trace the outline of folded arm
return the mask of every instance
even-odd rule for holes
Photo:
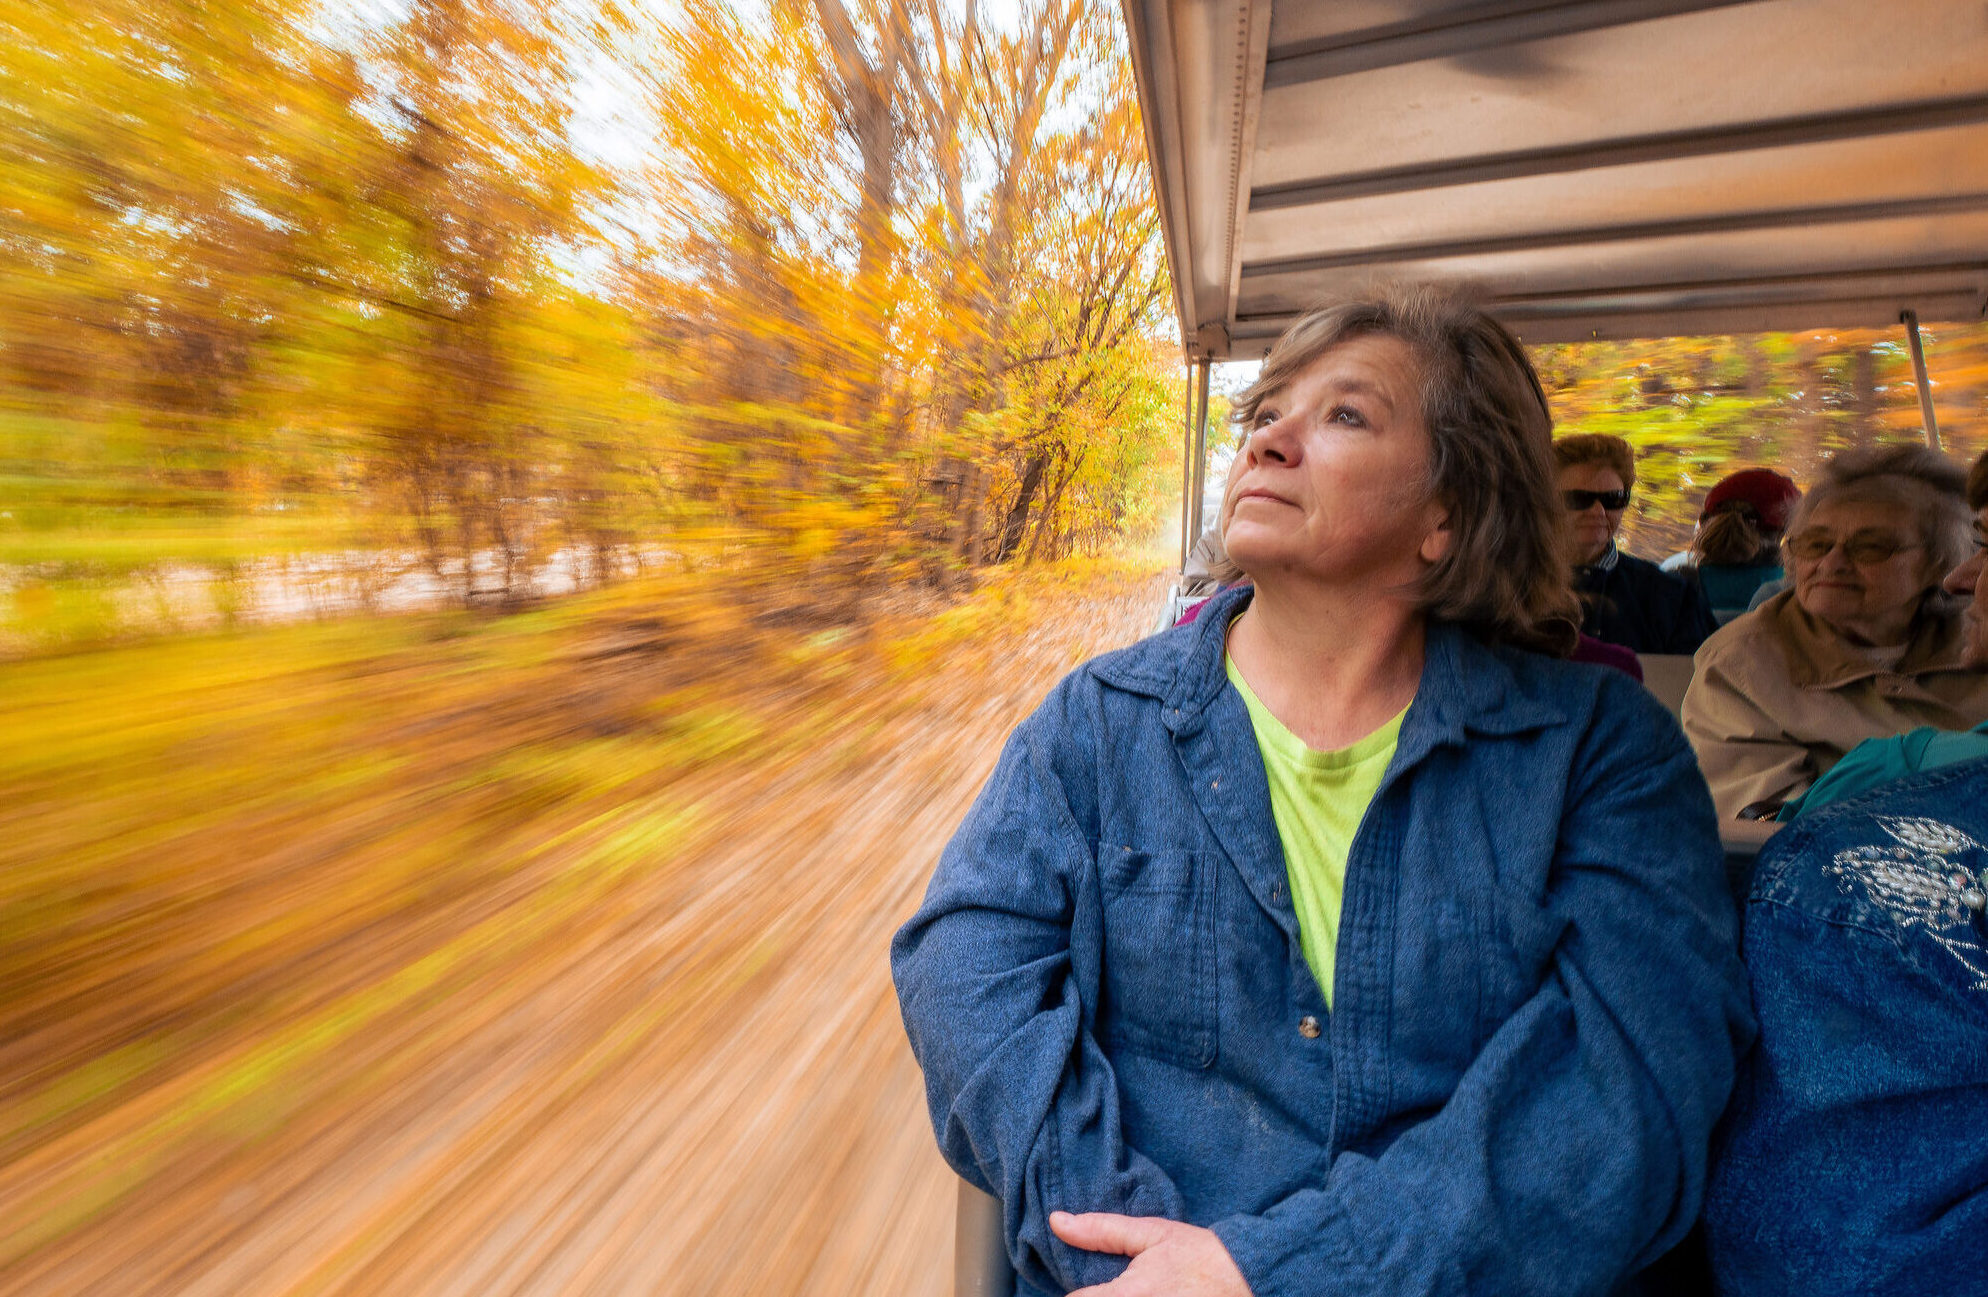
[[[1163,1171],[1123,1142],[1116,1079],[1093,1034],[1099,976],[1095,957],[1072,961],[1072,927],[1092,934],[1081,946],[1096,951],[1101,902],[1093,851],[1079,828],[1049,753],[1058,736],[1054,698],[1012,736],[997,769],[942,857],[923,906],[892,942],[892,965],[906,1027],[926,1080],[929,1106],[943,1155],[958,1173],[1002,1200],[1009,1253],[1029,1283],[1065,1290],[1108,1281],[1125,1269],[1125,1258],[1075,1249],[1054,1236],[1047,1221],[1051,1210],[1181,1218],[1181,1196]]]

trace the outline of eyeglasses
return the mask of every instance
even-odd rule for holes
[[[1584,512],[1598,502],[1608,511],[1618,511],[1627,507],[1631,497],[1630,489],[1626,487],[1615,491],[1604,492],[1568,489],[1561,492],[1565,506],[1570,512]]]
[[[1806,560],[1820,560],[1840,545],[1851,562],[1862,565],[1880,564],[1901,552],[1922,548],[1919,544],[1902,541],[1890,536],[1861,534],[1839,539],[1826,532],[1807,531],[1787,541],[1787,548],[1795,557]]]

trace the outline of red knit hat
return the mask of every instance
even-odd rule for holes
[[[1749,505],[1765,529],[1777,532],[1785,529],[1794,504],[1802,494],[1792,479],[1767,468],[1750,468],[1727,476],[1714,486],[1705,498],[1700,518],[1708,518],[1729,502]]]

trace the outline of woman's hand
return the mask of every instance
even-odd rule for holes
[[[1136,1217],[1105,1213],[1074,1214],[1052,1211],[1049,1220],[1052,1231],[1066,1244],[1087,1251],[1111,1253],[1133,1257],[1132,1263],[1120,1277],[1110,1283],[1073,1292],[1068,1297],[1251,1297],[1251,1291],[1222,1242],[1211,1230],[1158,1217]]]

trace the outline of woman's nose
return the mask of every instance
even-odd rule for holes
[[[1278,419],[1252,430],[1249,447],[1250,452],[1254,457],[1286,464],[1294,462],[1296,455],[1293,441],[1284,428],[1284,420]]]
[[[1953,595],[1974,595],[1985,564],[1988,565],[1988,556],[1978,549],[1973,555],[1947,575],[1942,584],[1943,589]]]

